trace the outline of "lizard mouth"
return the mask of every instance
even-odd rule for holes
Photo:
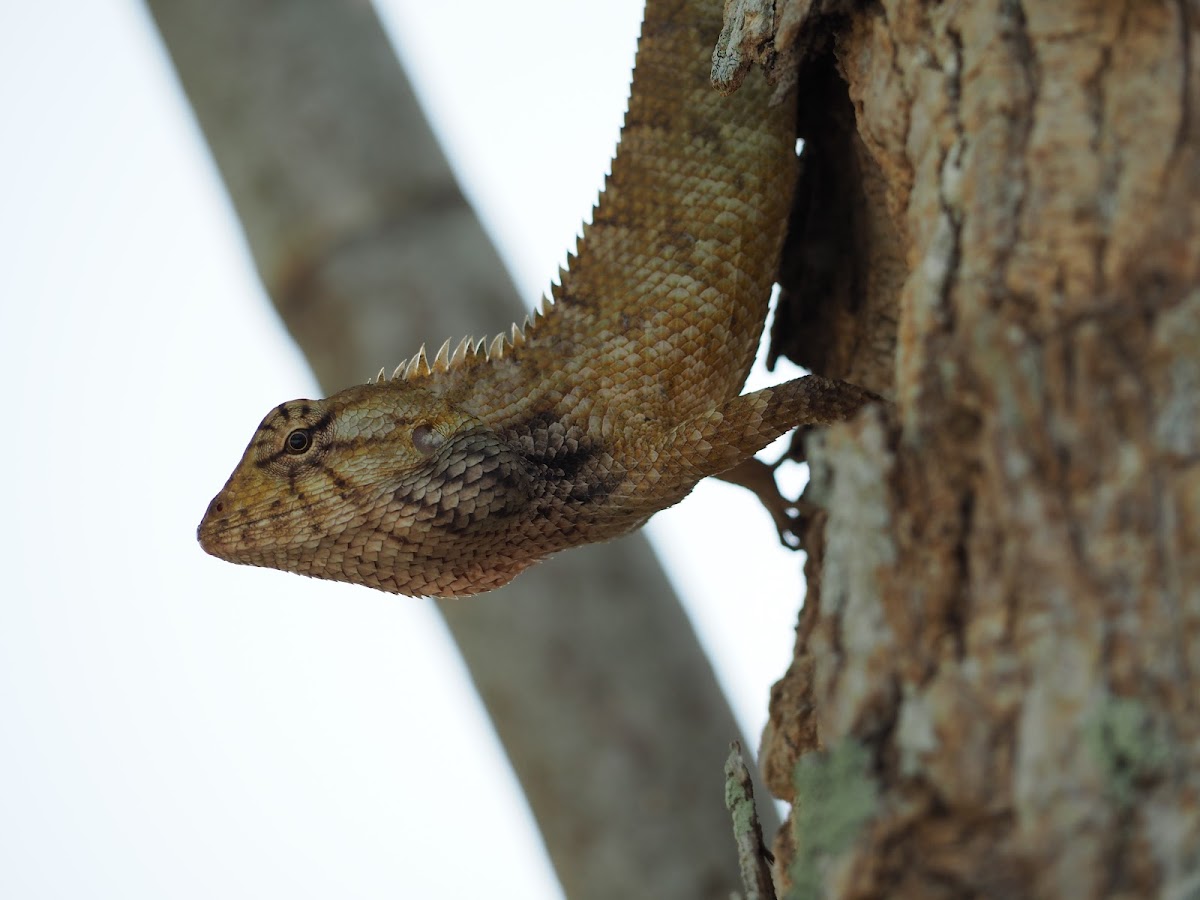
[[[273,509],[260,506],[244,506],[230,501],[228,492],[222,490],[210,503],[196,530],[197,541],[206,553],[229,562],[259,565],[269,565],[257,559],[274,559],[314,538],[306,511],[286,508]]]

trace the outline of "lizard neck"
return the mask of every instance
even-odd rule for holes
[[[377,559],[370,564],[380,574],[377,587],[402,593],[465,596],[503,584],[530,565],[558,551],[582,543],[616,537],[640,525],[648,515],[615,513],[611,499],[627,494],[627,471],[615,458],[610,444],[547,413],[494,430],[483,425],[456,437],[418,478],[408,479],[377,501],[369,516],[379,537]],[[352,558],[341,567],[346,580],[362,580],[362,561]]]

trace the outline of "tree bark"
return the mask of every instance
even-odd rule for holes
[[[245,230],[258,270],[280,314],[328,391],[364,380],[384,359],[397,362],[426,341],[432,351],[448,336],[494,334],[524,315],[508,276],[458,188],[369,4],[315,0],[148,0]],[[721,763],[738,729],[688,621],[643,538],[637,537],[553,559],[492,596],[439,604],[533,809],[562,885],[571,898],[725,898],[736,881],[737,861],[721,790]],[[773,832],[774,809],[763,809]]]
[[[808,131],[806,186],[794,221],[813,238],[792,250],[792,304],[776,342],[824,374],[851,378],[895,400],[811,442],[812,498],[824,506],[807,534],[809,586],[792,668],[775,689],[764,763],[770,788],[795,806],[779,842],[777,875],[793,897],[1192,897],[1200,895],[1200,350],[1200,8],[1193,2],[818,2],[795,2],[780,11],[777,46],[798,55]],[[813,331],[788,334],[787,319]]]

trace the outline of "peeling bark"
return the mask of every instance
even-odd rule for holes
[[[803,4],[797,29],[809,49],[800,83],[827,99],[828,141],[854,150],[820,158],[841,206],[804,208],[811,231],[830,221],[823,276],[833,287],[827,307],[792,312],[823,330],[789,344],[827,375],[851,377],[895,400],[809,445],[815,473],[810,497],[825,507],[808,532],[810,583],[792,668],[774,692],[764,765],[772,791],[797,805],[777,849],[777,875],[794,897],[1188,897],[1200,891],[1200,197],[1199,10],[1193,2],[976,3],[890,2],[847,4],[822,17]],[[895,346],[889,365],[878,365],[877,352]],[[833,821],[812,811],[841,810]]]

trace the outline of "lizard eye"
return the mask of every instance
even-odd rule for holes
[[[298,429],[291,432],[286,438],[285,445],[287,452],[294,455],[299,455],[305,453],[310,448],[312,443],[310,431],[303,429]]]

